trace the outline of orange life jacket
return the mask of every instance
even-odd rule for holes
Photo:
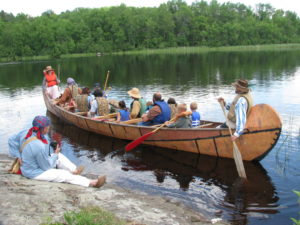
[[[54,71],[53,70],[50,74],[46,73],[44,73],[46,79],[47,85],[47,87],[51,87],[52,86],[57,85],[57,79],[56,75]]]

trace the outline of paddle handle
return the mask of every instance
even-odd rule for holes
[[[154,133],[158,131],[160,129],[165,126],[165,123],[164,123],[159,126],[159,127],[152,131],[152,133]],[[170,120],[167,122],[172,122],[177,118],[175,117]]]
[[[104,87],[104,92],[106,89],[108,80],[110,71],[108,70],[106,77],[106,79]]]
[[[225,109],[225,107],[223,103],[225,102],[222,101],[220,102],[219,102],[223,112],[226,119],[227,124],[229,124],[227,116]],[[228,126],[231,137],[232,136],[232,132],[230,127]]]

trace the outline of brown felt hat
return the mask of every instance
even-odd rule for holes
[[[138,88],[132,88],[131,90],[127,92],[131,97],[137,98],[141,98],[140,92]]]
[[[54,70],[51,66],[47,66],[45,69],[46,72],[50,71],[54,71]]]
[[[241,90],[245,92],[249,92],[249,87],[248,89],[249,84],[248,86],[248,81],[243,79],[240,79],[238,80],[234,83],[232,83],[232,86],[240,88]]]

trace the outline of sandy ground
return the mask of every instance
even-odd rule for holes
[[[154,225],[158,224],[165,225],[181,225],[190,224],[194,225],[205,224],[212,224],[212,222],[207,220],[201,215],[177,202],[158,196],[150,196],[143,193],[132,192],[121,188],[111,184],[105,184],[101,189],[91,188],[87,188],[70,184],[54,183],[30,180],[19,175],[12,175],[7,172],[13,160],[6,155],[0,155],[0,225],[34,225],[46,222],[49,217],[56,221],[62,221],[64,212],[78,210],[82,207],[89,206],[98,206],[107,210],[113,213],[120,218],[140,224]],[[219,222],[214,224],[221,224]]]

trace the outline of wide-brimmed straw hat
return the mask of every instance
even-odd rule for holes
[[[140,92],[138,88],[132,88],[131,90],[127,92],[131,97],[137,98],[141,98]]]
[[[243,79],[240,79],[236,81],[237,82],[232,83],[232,86],[240,88],[243,92],[249,92],[249,86],[248,81]]]
[[[47,66],[45,69],[46,72],[50,71],[54,71],[54,70],[51,66]]]

